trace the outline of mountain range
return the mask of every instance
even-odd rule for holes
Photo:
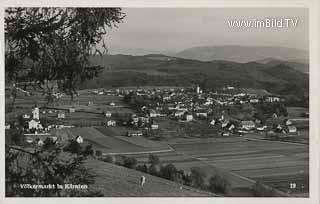
[[[224,60],[244,63],[252,61],[262,60],[266,58],[273,58],[279,60],[289,61],[293,61],[299,59],[308,59],[308,52],[304,50],[298,50],[300,49],[282,47],[262,46],[245,46],[228,45],[224,46],[209,46],[195,47],[189,48],[175,54],[176,57],[199,60],[201,61]]]

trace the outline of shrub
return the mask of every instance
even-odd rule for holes
[[[223,176],[217,174],[210,178],[209,182],[209,186],[208,186],[210,191],[214,193],[218,193],[227,194],[230,192],[231,186],[227,179]]]
[[[136,168],[136,170],[143,172],[148,173],[148,168],[146,164],[142,164],[144,165],[138,165]]]
[[[56,143],[55,143],[53,139],[49,137],[48,137],[44,140],[42,148],[44,149],[48,149],[46,150],[54,148]]]
[[[148,170],[149,174],[156,176],[159,176],[160,172],[160,165],[158,165],[160,164],[156,165],[153,164],[149,166]]]
[[[124,162],[124,166],[128,168],[135,168],[137,164],[137,160],[135,158],[131,157],[126,157],[128,158],[125,158]]]
[[[77,141],[73,140],[71,140],[68,146],[67,146],[62,150],[76,154],[80,154],[82,149],[80,145]]]
[[[122,156],[117,156],[115,162],[115,164],[122,166],[124,166],[124,162],[126,158],[126,156],[120,155]]]
[[[191,169],[191,173],[189,177],[190,181],[189,185],[193,187],[200,188],[204,188],[205,184],[204,186],[204,181],[206,176],[205,172],[204,172],[199,168],[196,167]]]
[[[152,165],[156,165],[160,164],[160,160],[158,156],[153,154],[150,154],[149,157],[149,163]]]
[[[161,166],[160,172],[160,176],[163,178],[171,180],[174,180],[177,173],[177,171],[176,167],[172,164],[168,164],[166,165],[162,167]]]
[[[107,155],[107,156],[103,158],[103,161],[110,163],[115,163],[116,161],[116,160],[115,156],[109,155]]]

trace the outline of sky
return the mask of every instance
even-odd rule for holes
[[[197,46],[210,46],[233,45],[256,46],[277,46],[294,48],[308,50],[308,9],[302,8],[123,8],[123,11],[126,15],[122,23],[108,31],[106,38],[107,45],[110,53],[119,53],[127,51],[133,54],[145,51],[150,51],[177,52],[189,48]],[[283,28],[231,28],[228,24],[228,20],[248,20],[254,22],[255,19],[260,20],[268,19],[273,20],[283,20],[289,18],[297,21],[296,28],[291,23],[289,27]]]

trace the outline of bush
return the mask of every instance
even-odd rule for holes
[[[160,160],[158,156],[153,154],[150,154],[149,157],[149,163],[152,165],[156,165],[160,164]]]
[[[158,165],[160,164],[156,165],[153,164],[149,166],[148,170],[149,174],[156,176],[159,176],[160,174],[160,165]]]
[[[122,156],[117,156],[115,160],[115,164],[122,166],[124,166],[124,162],[126,158],[126,156],[120,155]]]
[[[227,194],[230,192],[231,188],[231,186],[227,179],[223,176],[217,174],[210,178],[209,182],[209,186],[208,186],[210,191],[214,193],[218,193]]]
[[[128,168],[135,168],[137,164],[138,163],[136,159],[132,157],[129,157],[125,158],[124,162],[124,166]]]
[[[116,160],[115,156],[109,155],[108,155],[102,159],[104,160],[102,161],[110,163],[115,163],[116,161]]]
[[[50,149],[55,148],[56,143],[55,143],[53,139],[49,137],[48,137],[44,140],[42,148],[47,150]]]
[[[136,170],[143,172],[148,173],[148,168],[146,164],[142,164],[144,165],[138,165],[136,168]]]
[[[189,183],[190,181],[189,185],[193,187],[200,188],[204,188],[205,184],[204,186],[204,181],[206,176],[205,172],[204,172],[199,168],[192,168],[191,171],[191,173],[189,177]]]
[[[168,164],[163,167],[161,167],[160,172],[160,176],[163,178],[170,180],[174,180],[177,173],[177,171],[176,167],[172,164]]]
[[[80,145],[77,141],[73,140],[71,140],[68,146],[67,146],[63,149],[64,151],[69,152],[76,154],[80,154],[82,149]]]

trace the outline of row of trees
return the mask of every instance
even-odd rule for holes
[[[219,194],[229,194],[231,190],[231,186],[225,176],[217,173],[210,178],[208,183],[206,182],[207,174],[199,168],[191,168],[189,172],[178,170],[175,165],[170,163],[165,165],[160,161],[159,157],[150,153],[148,163],[138,164],[138,160],[133,157],[119,156],[108,156],[101,159],[106,162],[113,163],[129,168],[133,169],[169,180],[183,184],[189,186],[203,190],[211,191],[211,192]]]

